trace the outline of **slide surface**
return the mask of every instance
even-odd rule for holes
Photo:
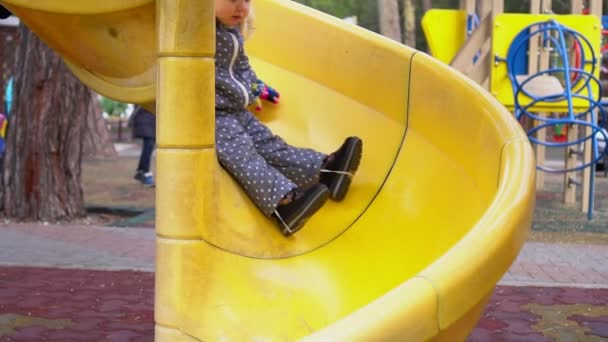
[[[511,114],[486,92],[437,60],[362,29],[287,0],[255,0],[256,31],[246,47],[258,76],[281,92],[280,105],[267,104],[258,117],[291,144],[332,152],[349,135],[361,136],[365,145],[362,163],[346,199],[339,203],[328,202],[295,236],[285,239],[271,221],[263,217],[229,176],[221,171],[210,188],[200,188],[201,196],[208,196],[210,209],[196,214],[206,223],[196,227],[181,227],[180,218],[157,210],[156,328],[157,340],[293,340],[305,337],[310,340],[464,340],[478,319],[494,287],[518,254],[530,226],[534,207],[535,162],[528,140]],[[101,93],[122,101],[142,103],[154,109],[156,71],[155,2],[150,0],[60,1],[2,0],[18,17],[67,60],[78,77]],[[162,151],[156,159],[159,173],[169,169],[170,158]],[[206,164],[193,162],[191,172],[205,177]],[[189,198],[158,198],[157,209],[165,201],[178,201],[188,207]],[[172,222],[175,229],[159,228],[159,222]],[[163,113],[158,123],[162,126],[171,117]]]

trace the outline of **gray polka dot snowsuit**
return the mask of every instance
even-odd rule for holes
[[[252,114],[245,108],[254,101],[251,85],[257,79],[244,52],[242,36],[238,30],[226,27],[218,22],[216,26],[216,96],[216,147],[219,161],[230,174],[241,184],[248,195],[266,216],[270,216],[280,201],[288,192],[297,187],[318,183],[320,169],[327,155],[310,149],[299,148],[288,145],[281,137],[275,135]]]

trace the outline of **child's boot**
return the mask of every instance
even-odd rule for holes
[[[326,186],[322,184],[317,184],[302,190],[296,189],[293,197],[289,203],[277,206],[273,214],[282,232],[286,236],[290,236],[299,230],[315,212],[319,210],[328,199],[328,190]]]
[[[327,160],[321,170],[320,178],[320,182],[324,184],[328,187],[330,196],[333,200],[340,201],[344,198],[350,186],[352,177],[358,169],[362,153],[362,140],[357,137],[349,137],[337,151],[327,157]]]

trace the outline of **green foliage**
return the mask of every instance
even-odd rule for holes
[[[100,101],[103,111],[109,115],[114,116],[125,117],[128,106],[127,104],[109,99],[105,97],[101,97]]]
[[[378,0],[295,0],[295,1],[329,14],[339,18],[343,18],[351,16],[357,16],[359,25],[375,32],[379,32],[378,13]],[[504,0],[505,12],[510,13],[528,13],[530,6],[530,0],[513,1],[509,0]],[[414,1],[417,7],[416,11],[417,29],[417,48],[421,50],[426,50],[426,42],[419,23],[423,15],[422,1]],[[460,0],[433,0],[433,8],[458,9]],[[553,0],[553,8],[556,13],[564,14],[570,12],[570,0]],[[604,0],[604,7],[608,6],[608,0]]]
[[[358,18],[358,24],[363,27],[375,32],[378,32],[379,28],[378,19],[378,9],[377,0],[305,0],[295,0],[298,2],[334,16],[340,18],[355,16]]]

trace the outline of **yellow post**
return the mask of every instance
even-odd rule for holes
[[[488,1],[482,1],[480,4],[480,12],[484,13],[488,11],[490,12],[492,23],[494,22],[494,18],[498,15],[504,13],[504,0],[494,0],[490,2],[492,3],[488,3]],[[485,89],[490,90],[492,82],[492,72],[491,72],[494,63],[491,46],[493,33],[492,32],[490,39],[489,38],[490,45],[488,54],[490,59],[489,68],[488,70],[489,74],[486,81],[482,85]],[[490,6],[490,9],[486,9],[485,6]],[[496,28],[492,25],[492,31]]]
[[[179,244],[200,242],[202,226],[211,224],[212,216],[206,195],[211,192],[219,167],[216,161],[214,144],[215,102],[214,90],[215,20],[213,0],[157,0],[158,69],[157,90],[158,139],[157,162],[156,219],[157,247],[156,286],[160,289],[176,288],[170,282],[180,282],[180,273],[170,268],[167,261]],[[158,340],[170,339],[179,333],[170,329],[178,325],[174,308],[179,307],[181,298],[157,290],[155,304],[155,319],[157,324]]]

